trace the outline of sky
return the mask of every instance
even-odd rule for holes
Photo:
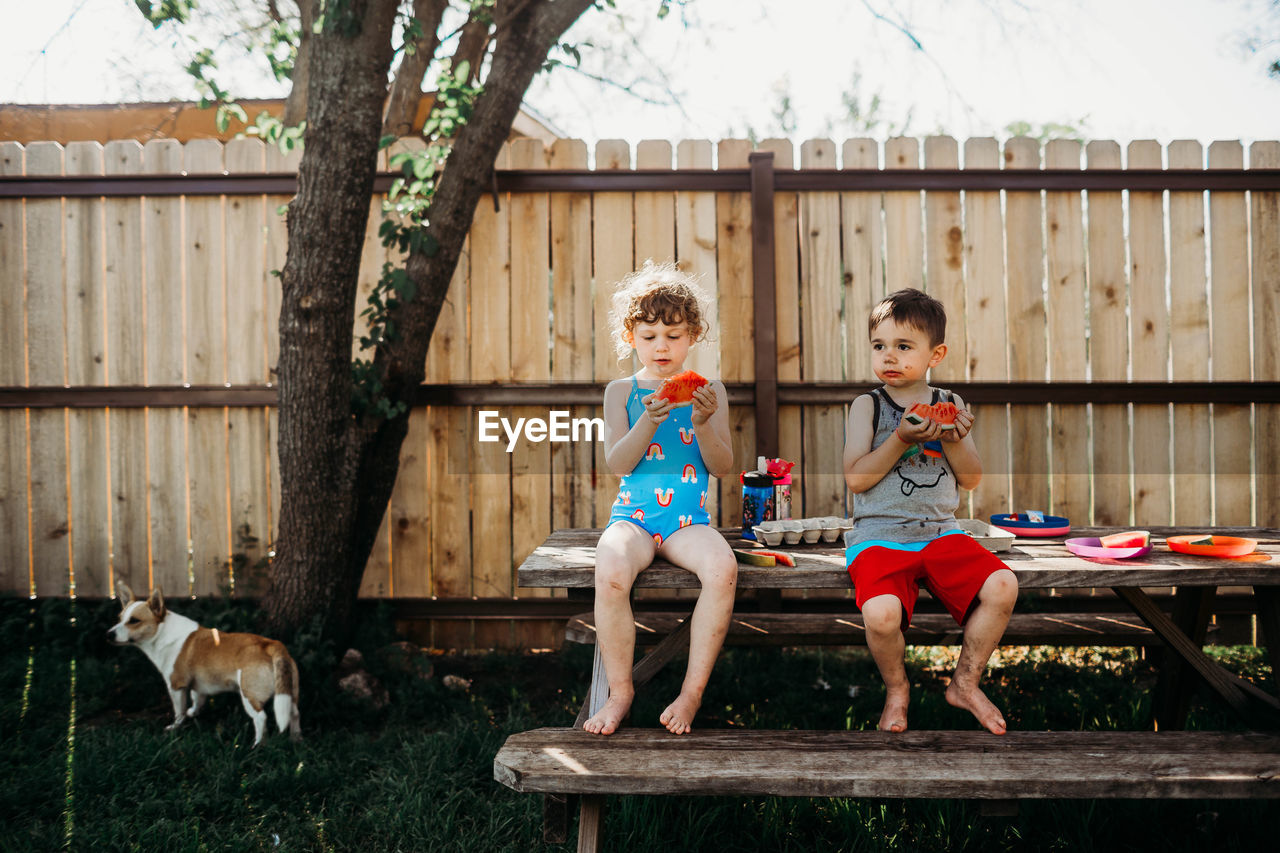
[[[1263,21],[1263,0],[775,0],[692,0],[658,21],[656,0],[618,0],[621,18],[589,11],[564,39],[580,46],[585,74],[563,68],[537,78],[526,102],[564,135],[582,138],[664,139],[788,136],[792,138],[947,134],[1007,137],[1010,123],[1070,125],[1088,139],[1244,139],[1280,139],[1280,82],[1265,75],[1266,60],[1243,49],[1242,38]],[[194,91],[182,69],[194,50],[189,37],[167,28],[154,32],[128,0],[9,0],[8,25],[0,34],[0,103],[86,103],[193,98]],[[284,91],[261,66],[224,50],[218,79],[242,97],[278,97]],[[870,127],[851,121],[845,101],[853,99],[866,114],[874,97],[880,106]],[[641,96],[593,81],[589,74],[627,84]],[[785,121],[777,116],[784,96],[792,105]]]

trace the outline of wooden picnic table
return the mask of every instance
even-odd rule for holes
[[[1111,588],[1175,655],[1175,665],[1165,667],[1163,692],[1167,706],[1156,711],[1160,729],[1181,728],[1189,694],[1189,673],[1195,673],[1242,715],[1260,703],[1268,712],[1280,712],[1277,699],[1220,667],[1200,650],[1218,587],[1251,587],[1263,636],[1268,645],[1274,672],[1280,672],[1280,627],[1280,529],[1225,527],[1202,530],[1207,533],[1257,539],[1258,549],[1246,558],[1228,559],[1194,556],[1171,551],[1165,543],[1166,536],[1189,532],[1183,529],[1152,527],[1153,552],[1140,558],[1121,560],[1084,559],[1067,551],[1063,538],[1016,538],[1011,549],[996,554],[1015,572],[1022,590],[1067,590]],[[518,568],[518,586],[586,591],[593,589],[595,550],[601,531],[597,529],[564,529],[555,531]],[[796,566],[759,567],[739,565],[738,590],[849,590],[842,543],[781,546],[795,558]],[[636,580],[635,588],[698,588],[695,575],[658,557]],[[648,679],[687,645],[688,619],[636,665],[637,675]],[[597,650],[592,689],[578,724],[602,705],[608,692]],[[1143,589],[1175,587],[1173,613],[1165,613]],[[736,528],[721,531],[732,548],[754,548],[759,544],[741,539]],[[1122,528],[1073,528],[1071,537],[1104,536]]]
[[[994,744],[985,733],[947,732],[892,735],[876,732],[697,732],[679,739],[659,730],[629,730],[623,738],[585,735],[580,726],[607,699],[607,684],[597,643],[591,690],[573,729],[541,729],[512,736],[495,759],[495,778],[515,790],[546,793],[547,838],[562,838],[567,794],[583,793],[578,850],[597,850],[605,793],[677,793],[686,789],[668,784],[675,778],[697,779],[688,793],[773,793],[792,796],[958,796],[1000,801],[1034,797],[1276,797],[1280,791],[1280,735],[1268,731],[1249,738],[1214,732],[1180,732],[1196,675],[1255,727],[1280,729],[1280,700],[1222,667],[1202,652],[1203,641],[1218,587],[1250,588],[1274,672],[1280,673],[1280,529],[1231,527],[1195,530],[1152,528],[1153,552],[1130,560],[1083,559],[1068,552],[1062,538],[1017,538],[1010,550],[996,554],[1015,572],[1022,590],[1072,590],[1110,588],[1159,637],[1168,651],[1161,662],[1155,719],[1158,733],[1012,732]],[[795,558],[796,567],[739,565],[738,590],[754,590],[768,601],[785,604],[778,590],[850,590],[842,544],[782,546]],[[561,588],[586,599],[593,588],[598,529],[555,530],[518,568],[518,585],[524,588]],[[1165,537],[1188,531],[1257,539],[1255,553],[1240,559],[1198,557],[1170,551]],[[685,618],[634,667],[637,688],[688,646],[689,618]],[[697,577],[659,558],[636,579],[635,588],[697,589]],[[827,776],[809,772],[856,747],[878,752],[875,762],[857,761],[843,781],[821,785],[798,782]],[[955,789],[929,775],[937,750],[948,751],[948,769],[958,760],[975,762],[974,783]],[[1175,588],[1168,614],[1152,599],[1146,588]],[[1120,527],[1072,529],[1071,537],[1097,537],[1120,531]],[[737,530],[721,530],[732,548],[755,548],[759,544],[739,539]],[[1055,785],[1068,767],[1081,777],[1070,785]],[[1121,774],[1116,747],[1133,753]],[[777,613],[769,624],[786,626],[787,613]],[[798,629],[776,629],[780,637],[804,634]],[[917,781],[909,791],[896,783],[904,777]],[[1211,773],[1205,770],[1209,759],[1222,765]],[[1082,763],[1081,755],[1102,757]],[[1029,763],[1026,749],[1038,753]]]

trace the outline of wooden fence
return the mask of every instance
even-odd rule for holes
[[[554,528],[599,526],[607,518],[616,483],[592,443],[479,443],[477,411],[491,408],[509,419],[600,415],[581,393],[557,396],[557,385],[580,390],[626,374],[604,330],[611,284],[648,258],[678,260],[714,297],[711,339],[689,365],[730,384],[735,458],[746,468],[756,454],[758,413],[757,334],[781,397],[768,440],[797,465],[795,515],[847,514],[840,462],[847,399],[872,377],[864,323],[870,306],[887,291],[921,285],[949,307],[948,356],[933,377],[974,402],[987,476],[962,510],[975,515],[1042,507],[1082,524],[1279,524],[1280,196],[1280,142],[1241,144],[1076,142],[937,138],[761,143],[773,155],[772,216],[754,216],[748,184],[680,180],[713,169],[743,177],[752,147],[747,141],[599,142],[594,151],[594,175],[629,170],[670,173],[662,188],[635,191],[567,181],[497,193],[481,202],[428,355],[427,384],[470,389],[465,405],[445,394],[414,410],[397,487],[364,580],[363,595],[390,598],[510,599],[515,565]],[[253,585],[252,566],[268,555],[279,494],[271,399],[279,294],[271,272],[285,263],[282,206],[291,191],[219,194],[76,194],[29,190],[0,197],[0,593],[107,595],[115,576],[200,596]],[[288,173],[297,166],[255,140],[0,145],[0,181],[21,178]],[[577,141],[516,140],[500,155],[499,174],[588,169],[588,147]],[[546,645],[555,641],[544,628],[493,621],[438,626],[439,645]],[[919,171],[961,179],[883,191],[825,170]],[[1109,177],[1093,184],[1003,183],[989,176],[1048,169]],[[389,257],[376,238],[380,199],[374,198],[361,276],[364,293]],[[485,405],[485,393],[524,383],[550,385],[547,400]],[[721,482],[711,496],[712,517],[732,526],[739,510],[737,482]],[[762,328],[754,308],[760,277],[773,289],[774,322]],[[753,234],[772,234],[773,271],[753,269]],[[137,398],[68,397],[64,387],[144,390]],[[1197,181],[1161,182],[1176,170],[1194,170]]]

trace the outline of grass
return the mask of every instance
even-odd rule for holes
[[[321,648],[294,648],[303,670],[302,743],[292,744],[271,727],[262,747],[251,749],[252,726],[234,696],[215,697],[202,716],[177,732],[164,732],[171,711],[160,678],[141,653],[104,642],[117,610],[112,604],[0,600],[0,775],[0,851],[102,850],[223,851],[533,851],[574,849],[541,841],[541,798],[514,793],[492,781],[492,759],[507,734],[540,725],[568,725],[586,687],[591,650],[575,647],[546,655],[437,656],[434,679],[423,682],[379,667],[375,648],[391,639],[388,619],[371,625],[358,645],[391,693],[392,705],[378,712],[336,693]],[[612,850],[814,851],[949,850],[1270,850],[1280,808],[1264,801],[1234,802],[1027,801],[1014,819],[981,818],[974,804],[962,801],[828,800],[611,797],[604,840]],[[873,665],[863,651],[732,649],[719,664],[698,721],[705,727],[864,729],[875,725],[883,695]],[[1141,729],[1147,718],[1155,674],[1132,649],[1003,649],[989,677],[989,692],[1017,729]],[[955,650],[939,648],[914,650],[912,724],[918,728],[972,728],[972,721],[941,699]],[[678,686],[681,667],[673,667],[640,695],[632,718],[649,727]],[[1258,648],[1215,649],[1225,666],[1272,689],[1270,670]],[[247,627],[250,615],[224,602],[203,602],[178,609],[226,631]],[[1190,726],[1228,729],[1240,727],[1218,705],[1196,698]],[[472,680],[469,692],[444,689],[439,677],[449,672]]]

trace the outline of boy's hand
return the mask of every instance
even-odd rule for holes
[[[927,419],[919,424],[914,424],[904,419],[900,423],[896,431],[898,438],[906,444],[920,444],[928,441],[937,440],[946,433],[937,422]]]
[[[964,409],[958,411],[955,422],[954,429],[943,432],[941,440],[954,443],[963,440],[971,430],[974,422],[974,417],[971,411]]]
[[[691,420],[694,426],[706,423],[718,407],[718,399],[713,386],[709,383],[693,390],[693,409]]]
[[[654,393],[640,400],[646,409],[646,416],[655,428],[668,418],[672,407],[671,402],[668,398],[659,398]]]

